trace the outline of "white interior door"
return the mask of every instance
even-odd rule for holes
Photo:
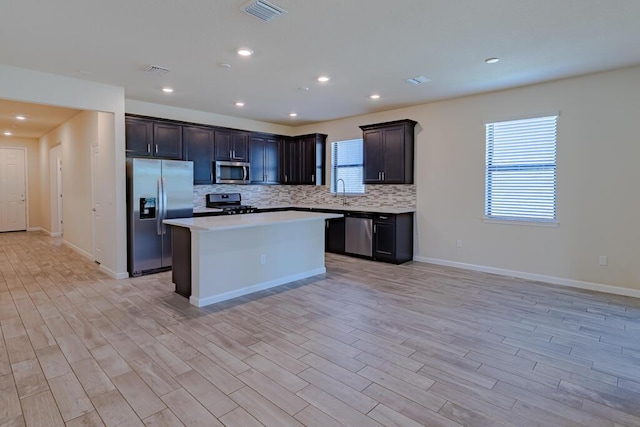
[[[16,148],[0,148],[0,232],[26,230],[26,168],[25,166],[26,154],[24,149]]]
[[[56,195],[55,193],[56,200],[57,220],[58,228],[58,232],[61,237],[63,234],[63,189],[62,185],[63,181],[62,174],[63,174],[62,165],[62,158],[56,158]]]
[[[92,153],[91,165],[92,187],[92,237],[93,257],[96,262],[102,263],[103,257],[103,245],[104,239],[103,234],[104,232],[101,218],[102,204],[102,196],[104,192],[101,187],[99,177],[101,176],[100,171],[101,166],[99,146],[92,146]]]

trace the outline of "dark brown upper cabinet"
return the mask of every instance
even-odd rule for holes
[[[301,136],[288,138],[283,142],[282,159],[282,175],[281,182],[285,184],[308,185],[323,185],[325,172],[325,144],[327,135],[321,134],[310,134]]]
[[[126,117],[126,155],[132,157],[151,157],[169,159],[182,159],[182,126],[178,124],[163,122],[158,122],[146,119]]]
[[[134,157],[152,157],[153,133],[153,121],[127,117],[125,120],[126,130],[126,155]]]
[[[413,167],[414,159],[414,129],[417,122],[407,119],[397,121],[361,126],[363,133],[364,184],[412,184],[414,179],[414,171]]]
[[[251,183],[262,184],[275,184],[280,183],[281,174],[280,169],[280,153],[281,139],[273,136],[259,135],[251,135],[249,138],[250,173]]]
[[[183,126],[183,131],[182,135],[184,154],[182,159],[194,162],[194,185],[204,185],[213,183],[214,140],[214,130],[210,128],[193,126]]]
[[[223,129],[215,129],[215,160],[226,161],[248,162],[249,158],[248,145],[249,133]]]

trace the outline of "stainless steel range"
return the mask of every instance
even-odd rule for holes
[[[218,215],[225,215],[251,213],[256,212],[257,208],[255,206],[247,205],[242,205],[241,200],[241,193],[211,193],[206,195],[206,208],[215,208],[222,209],[222,212]]]

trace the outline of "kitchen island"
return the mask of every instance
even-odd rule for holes
[[[176,287],[176,292],[188,298],[191,304],[200,307],[266,289],[327,272],[324,263],[325,219],[341,218],[342,214],[290,211],[238,215],[188,218],[165,220],[164,223],[173,227],[173,268],[172,279]]]

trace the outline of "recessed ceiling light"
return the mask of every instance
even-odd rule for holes
[[[297,117],[297,113],[293,112],[288,115],[291,117]]]
[[[174,92],[173,88],[168,87],[164,87],[163,89],[162,87],[162,91],[166,93],[172,93]]]
[[[220,63],[217,65],[221,68],[226,69],[230,69],[231,67],[231,65],[227,63]]]
[[[330,79],[330,77],[328,76],[320,76],[317,78],[318,82],[324,83],[329,81]]]
[[[11,136],[12,134],[13,133],[9,131],[5,131],[4,134],[6,136]]]
[[[17,115],[14,117],[18,120],[26,120],[26,116],[21,115]]]
[[[240,107],[242,107],[246,104],[243,102],[237,102],[236,101],[235,106]]]
[[[252,55],[254,53],[253,50],[252,50],[248,48],[239,48],[237,52],[238,54],[238,55],[247,57]]]
[[[311,89],[308,87],[299,87],[298,90],[303,91],[308,91]]]
[[[373,94],[369,96],[371,97],[370,98],[375,100],[380,98],[380,95],[378,94]]]
[[[500,59],[496,57],[492,57],[485,59],[485,61],[487,64],[491,64],[499,62]]]

